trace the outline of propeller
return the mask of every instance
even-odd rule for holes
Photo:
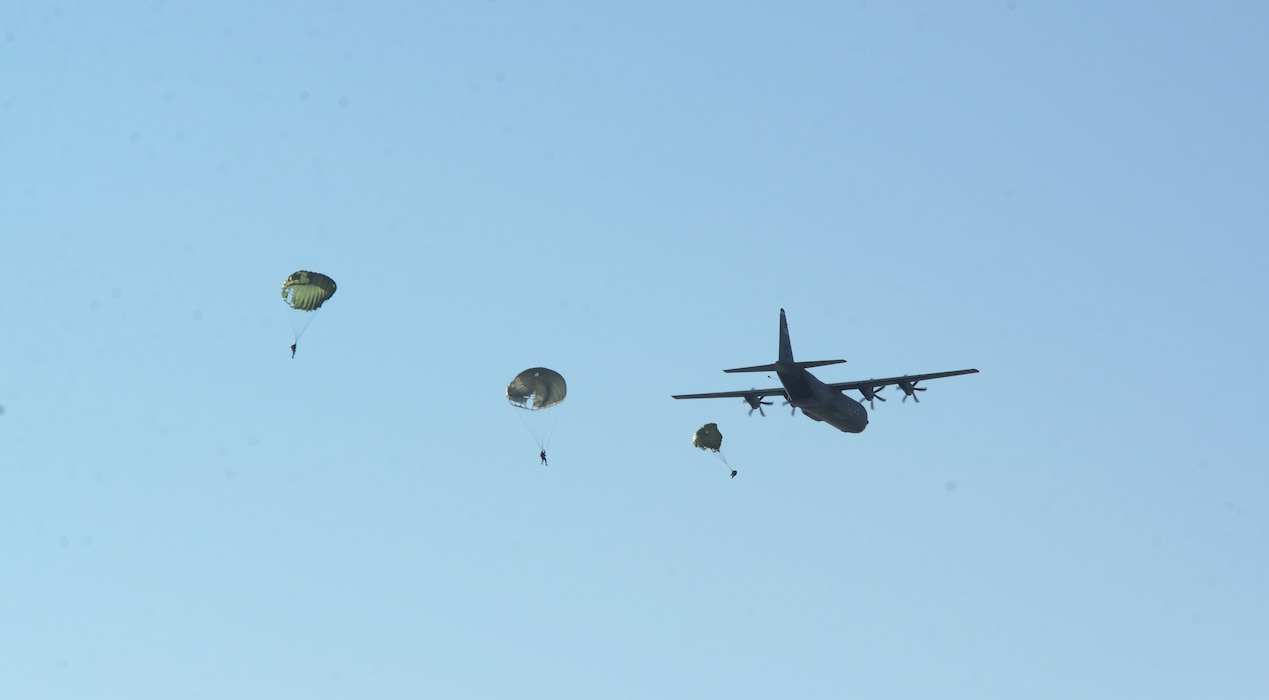
[[[765,417],[765,413],[761,407],[765,405],[774,405],[769,401],[763,401],[763,396],[756,394],[743,396],[743,399],[750,407],[748,415],[752,415],[755,409],[759,412],[761,416]]]
[[[869,386],[863,387],[859,389],[864,399],[869,401],[871,408],[875,409],[874,399],[875,400],[887,401],[884,397],[880,396],[877,392],[884,389],[885,385],[873,388]]]
[[[917,381],[910,382],[902,381],[897,383],[897,384],[905,393],[903,400],[904,403],[908,397],[912,397],[916,403],[919,403],[919,399],[915,393],[918,391],[925,391],[927,387],[916,387]]]
[[[796,406],[792,406],[791,411],[791,416],[797,415],[796,414],[797,408]],[[790,402],[786,400],[782,404],[786,406],[791,406]]]

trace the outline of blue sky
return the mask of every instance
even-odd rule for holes
[[[1269,688],[1267,417],[1265,237],[1269,175],[1269,12],[1255,3],[554,3],[5,3],[0,20],[0,696],[28,698],[506,697],[511,698],[876,698],[1263,697]],[[920,403],[879,402],[865,434],[846,435],[775,406],[761,419],[738,401],[673,402],[670,393],[743,389],[765,379],[717,370],[773,361],[782,306],[799,359],[849,359],[817,373],[829,382],[977,366],[982,374],[933,382]],[[569,378],[546,467],[502,391],[515,372],[543,364]],[[341,285],[289,357],[291,319],[277,289],[298,268],[327,272]],[[689,440],[703,422],[718,422],[736,479]]]

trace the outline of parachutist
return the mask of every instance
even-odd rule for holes
[[[738,472],[736,470],[732,470],[730,473],[731,478],[733,478],[734,479]]]
[[[506,395],[509,405],[526,412],[520,416],[529,432],[533,434],[534,441],[540,449],[539,458],[543,467],[548,465],[545,447],[549,442],[555,421],[559,414],[557,406],[564,401],[567,393],[566,380],[558,372],[544,367],[533,367],[521,372],[513,378],[507,386]]]
[[[294,359],[297,347],[297,343],[290,345],[290,349],[292,353],[292,359]]]
[[[314,318],[310,314],[318,309],[336,293],[337,286],[333,279],[321,273],[300,270],[289,276],[282,285],[281,295],[285,304],[300,314],[292,316],[292,326],[296,343],[303,334],[308,324]],[[291,348],[293,360],[295,355],[296,345],[292,344]],[[304,318],[302,322],[297,319]]]

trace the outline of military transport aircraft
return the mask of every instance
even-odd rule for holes
[[[861,403],[845,395],[845,391],[858,390],[874,409],[873,399],[886,400],[876,392],[889,385],[898,386],[904,393],[904,402],[910,396],[919,403],[916,392],[925,391],[926,387],[916,387],[919,381],[976,373],[978,369],[969,369],[850,382],[825,383],[808,372],[807,368],[843,363],[843,359],[805,362],[794,362],[785,313],[781,308],[779,335],[779,359],[773,364],[723,370],[728,373],[751,372],[775,372],[784,386],[780,388],[679,395],[673,395],[673,399],[742,398],[750,407],[750,415],[756,408],[763,416],[762,406],[773,404],[762,399],[768,397],[782,397],[794,410],[801,409],[804,414],[814,420],[827,423],[844,432],[861,433],[868,425],[868,415]]]

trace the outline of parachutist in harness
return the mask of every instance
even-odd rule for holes
[[[515,408],[540,450],[539,457],[541,465],[548,466],[546,447],[549,444],[555,421],[559,414],[557,406],[564,401],[567,393],[566,380],[558,372],[544,367],[532,367],[516,375],[507,386],[506,395],[509,405]]]
[[[334,280],[326,275],[310,271],[300,270],[289,276],[282,285],[281,295],[285,304],[299,314],[292,314],[291,320],[295,343],[291,345],[292,359],[294,359],[298,341],[313,318],[312,313],[318,309],[336,293],[337,286]]]
[[[730,473],[731,478],[733,478],[734,479],[738,472],[736,470],[732,470]]]

